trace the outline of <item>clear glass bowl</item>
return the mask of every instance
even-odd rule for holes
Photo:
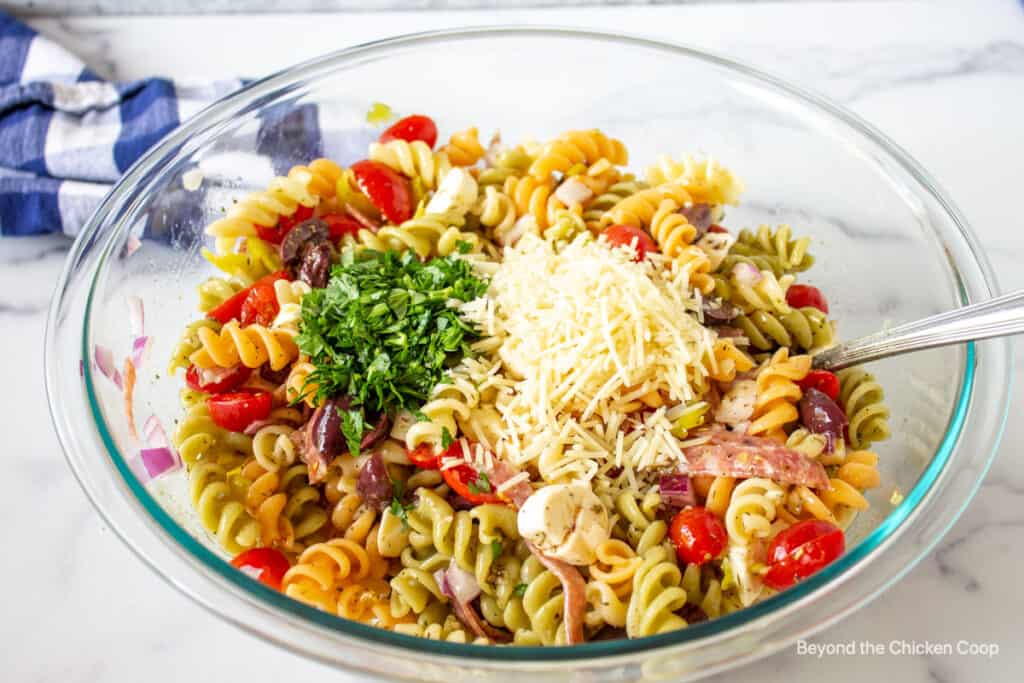
[[[232,569],[192,512],[181,474],[144,486],[127,463],[138,447],[129,434],[121,395],[91,364],[93,345],[103,344],[123,358],[130,340],[126,296],[143,298],[154,352],[140,374],[134,401],[136,416],[156,413],[170,429],[179,413],[176,396],[183,380],[167,376],[163,366],[185,322],[196,317],[194,287],[211,269],[198,254],[203,228],[234,196],[265,185],[274,167],[279,170],[323,153],[346,165],[360,158],[374,133],[364,122],[371,102],[384,101],[400,112],[430,112],[447,132],[478,124],[485,135],[498,128],[507,140],[548,137],[566,129],[599,127],[627,142],[636,171],[660,153],[710,152],[740,174],[748,188],[742,207],[729,212],[728,226],[787,223],[812,236],[817,265],[807,276],[827,292],[844,337],[992,297],[997,290],[990,267],[963,217],[920,167],[869,125],[826,101],[745,66],[690,49],[652,41],[577,31],[512,28],[467,30],[402,37],[345,50],[273,75],[213,105],[156,145],[114,188],[76,242],[53,300],[46,343],[46,379],[53,418],[69,463],[105,520],[157,573],[216,614],[275,643],[331,664],[386,676],[438,680],[564,680],[567,670],[586,681],[669,680],[692,677],[763,656],[848,614],[894,583],[934,546],[969,501],[991,462],[1006,415],[1011,362],[1007,340],[922,352],[876,364],[873,370],[886,387],[894,436],[880,447],[883,484],[851,532],[848,552],[826,570],[752,608],[672,633],[644,639],[596,642],[572,648],[494,648],[415,639],[344,620],[291,600]],[[199,166],[205,175],[202,191],[185,191],[182,175]],[[889,502],[894,488],[903,493],[902,503]],[[322,144],[315,138],[317,113]],[[143,246],[130,254],[139,235]]]

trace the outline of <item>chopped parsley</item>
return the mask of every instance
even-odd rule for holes
[[[484,472],[479,472],[477,480],[468,482],[468,489],[473,494],[492,493],[492,488],[488,477]]]
[[[316,387],[316,402],[347,395],[351,408],[342,415],[342,430],[352,453],[358,453],[358,444],[366,427],[366,415],[420,407],[448,369],[458,363],[479,337],[478,330],[461,318],[449,301],[468,302],[484,294],[488,283],[474,274],[468,262],[452,256],[420,262],[411,251],[403,253],[366,250],[344,252],[325,289],[315,289],[303,298],[300,334],[295,338],[300,350],[309,357],[314,367],[306,381],[306,387]]]
[[[501,555],[503,551],[503,545],[499,539],[495,539],[490,543],[490,547],[492,558],[495,562]]]
[[[518,583],[513,590],[513,594],[519,597],[523,597],[528,588],[528,584],[524,583]]]

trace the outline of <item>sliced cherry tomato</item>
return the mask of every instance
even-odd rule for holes
[[[272,286],[276,280],[290,280],[292,276],[286,271],[282,270],[263,277],[251,286],[240,291],[228,299],[224,303],[208,312],[207,316],[223,324],[241,317],[243,306],[249,294],[255,287],[268,284]]]
[[[205,373],[192,364],[186,372],[186,383],[191,389],[205,393],[216,394],[231,391],[245,382],[251,374],[251,370],[243,365],[217,372]],[[214,375],[213,381],[209,378],[204,382],[204,375]]]
[[[488,504],[505,504],[504,500],[499,497],[494,490],[494,486],[487,476],[468,464],[463,464],[441,470],[442,477],[453,491],[475,505]],[[441,457],[440,462],[443,463],[444,458],[465,458],[461,442],[455,442]]]
[[[719,233],[723,233],[728,234],[729,232],[727,228],[717,224],[713,224],[708,227],[708,232]]]
[[[670,525],[669,536],[675,546],[678,557],[688,564],[701,565],[720,556],[726,546],[728,539],[727,531],[721,520],[713,513],[702,507],[691,507],[682,510],[676,514]]]
[[[813,370],[808,373],[804,379],[797,382],[800,388],[805,391],[810,388],[815,388],[829,396],[834,401],[838,400],[840,388],[840,383],[837,376],[833,372],[822,370]]]
[[[359,222],[349,216],[338,214],[327,214],[319,217],[327,223],[330,231],[330,239],[336,243],[346,235],[356,235],[362,226]]]
[[[379,142],[384,143],[398,139],[409,142],[422,141],[432,148],[436,142],[438,134],[437,128],[433,120],[429,116],[415,114],[401,119],[384,131],[379,138]]]
[[[257,547],[244,551],[231,560],[231,565],[243,571],[268,586],[277,590],[281,590],[282,580],[291,565],[287,558],[278,550],[266,547]]]
[[[768,569],[764,576],[764,583],[777,590],[781,590],[789,587],[818,571],[839,557],[844,552],[845,542],[843,532],[833,524],[821,520],[812,519],[801,521],[782,531],[773,539],[768,549],[767,558]]]
[[[307,207],[302,205],[298,205],[294,213],[290,216],[280,216],[278,222],[273,226],[263,226],[255,223],[254,226],[260,239],[275,244],[280,244],[289,231],[300,223],[312,217],[314,211],[312,207]]]
[[[810,306],[818,309],[824,313],[829,314],[829,309],[828,304],[822,292],[816,287],[809,285],[794,284],[789,287],[786,296],[787,303],[794,308],[801,308],[806,306]]]
[[[272,324],[280,310],[273,284],[265,283],[252,286],[243,304],[240,316],[240,321],[243,326],[254,324],[268,326]]]
[[[221,428],[234,432],[242,432],[253,422],[266,419],[270,414],[272,407],[272,398],[270,393],[265,391],[244,391],[246,392],[225,393],[209,397],[207,403],[211,419]]]
[[[618,224],[607,227],[603,233],[609,243],[614,246],[622,246],[631,244],[636,240],[637,261],[642,261],[648,252],[658,252],[658,246],[651,236],[643,229],[631,226]]]
[[[422,469],[437,470],[440,466],[440,455],[435,453],[433,447],[429,444],[423,444],[414,449],[407,452],[407,457],[412,464]]]
[[[406,221],[412,216],[413,210],[412,194],[409,180],[383,163],[370,160],[362,160],[352,165],[351,169],[355,176],[358,187],[381,212],[386,219],[396,224]]]

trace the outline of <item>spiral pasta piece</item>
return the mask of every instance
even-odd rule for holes
[[[292,281],[284,280],[277,280],[274,284],[275,295],[279,310],[271,326],[273,330],[278,330],[294,338],[298,333],[298,328],[301,321],[301,302],[303,297],[311,291],[310,286],[301,280]]]
[[[245,239],[240,251],[218,254],[204,248],[200,254],[216,268],[244,284],[248,285],[261,278],[273,272],[281,270],[282,264],[276,247],[261,239],[251,236]]]
[[[669,632],[687,626],[686,621],[676,612],[686,605],[687,596],[681,585],[682,575],[671,554],[666,548],[659,546],[650,549],[644,553],[642,563],[635,573],[633,587],[627,612],[626,634],[633,638]]]
[[[566,173],[576,166],[589,166],[603,159],[615,165],[624,165],[628,163],[628,153],[622,141],[609,137],[597,129],[585,130],[567,131],[543,147],[539,155],[530,166],[529,173],[539,180],[547,180],[555,173]]]
[[[189,484],[192,502],[204,527],[213,535],[224,549],[233,554],[255,546],[260,540],[260,530],[258,524],[246,511],[240,500],[241,493],[229,484],[227,471],[220,465],[210,462],[200,462],[189,470]]]
[[[168,374],[173,375],[180,368],[188,368],[191,363],[190,356],[203,347],[199,337],[199,329],[208,329],[215,333],[219,333],[221,329],[221,324],[215,320],[204,318],[195,321],[187,325],[180,339],[173,349],[167,370]]]
[[[802,392],[796,382],[803,379],[811,369],[811,357],[806,355],[789,357],[788,349],[782,348],[777,351],[761,370],[757,377],[757,393],[751,423],[746,433],[753,435],[764,435],[782,442],[786,441],[784,426],[797,420],[799,416],[796,405],[802,396]]]
[[[190,468],[198,462],[211,462],[228,469],[236,467],[252,454],[252,438],[245,435],[227,431],[215,424],[204,401],[192,405],[178,424],[172,436],[172,442],[186,467]]]
[[[585,204],[583,216],[588,228],[593,231],[600,229],[602,219],[605,213],[624,199],[648,187],[645,183],[637,181],[630,176],[626,176],[618,182],[613,184],[605,191],[597,195]]]
[[[699,158],[688,155],[682,156],[678,162],[666,155],[660,155],[656,163],[647,170],[647,180],[652,186],[670,182],[682,184],[696,203],[738,205],[740,196],[744,189],[743,182],[729,170],[712,158]]]
[[[670,258],[676,258],[693,242],[697,234],[697,229],[689,223],[685,216],[677,212],[679,205],[671,199],[662,199],[651,218],[648,230],[659,246],[661,253]]]
[[[756,231],[743,230],[739,233],[736,244],[731,248],[734,254],[747,257],[766,256],[775,259],[784,273],[802,272],[810,268],[815,260],[808,252],[811,240],[805,237],[796,239],[792,238],[790,225],[783,224],[774,229],[767,225],[760,225]]]
[[[771,530],[771,523],[776,519],[778,506],[783,502],[784,492],[779,485],[769,479],[759,478],[751,478],[743,481],[735,486],[725,517],[727,531],[730,542],[741,545],[748,545],[756,538],[766,538]]]
[[[724,338],[718,338],[712,346],[712,357],[713,361],[710,365],[708,373],[711,378],[720,382],[732,382],[736,377],[737,373],[745,373],[754,367],[753,359],[737,347],[732,339]]]
[[[233,320],[222,327],[219,334],[206,327],[198,329],[198,336],[201,347],[188,357],[198,368],[209,368],[218,367],[229,368],[241,364],[250,368],[257,368],[268,362],[272,370],[279,370],[285,367],[298,356],[298,350],[291,336],[285,332],[259,325],[240,326],[238,322]]]
[[[454,133],[450,138],[448,144],[441,148],[439,154],[445,155],[452,166],[470,166],[476,164],[484,155],[486,151],[478,139],[478,128],[471,127],[466,130]]]
[[[244,285],[236,280],[218,277],[210,277],[197,287],[199,299],[199,310],[205,313],[219,306],[242,289]]]
[[[229,208],[225,217],[213,222],[207,227],[206,232],[215,238],[216,252],[220,254],[231,253],[238,239],[256,236],[255,225],[270,227],[276,225],[281,216],[291,216],[300,205],[311,209],[318,204],[321,198],[334,196],[336,183],[341,174],[341,168],[335,163],[325,159],[318,159],[305,166],[294,166],[286,176],[275,177],[265,191],[252,193]]]
[[[872,442],[884,440],[890,436],[890,430],[888,422],[889,410],[884,404],[884,391],[873,375],[860,368],[855,367],[837,372],[840,383],[839,403],[843,408],[849,420],[848,432],[850,445],[857,449],[867,448]]]
[[[627,225],[640,228],[648,228],[657,212],[664,207],[671,207],[672,212],[692,202],[692,198],[681,185],[669,183],[637,192],[623,199],[606,212],[601,219],[602,226],[614,224]],[[664,204],[667,199],[670,203]]]
[[[447,154],[436,153],[425,143],[418,140],[410,142],[396,138],[385,143],[371,143],[369,151],[370,159],[384,164],[410,178],[419,178],[427,189],[436,189],[444,175],[451,169],[452,165]]]
[[[478,208],[480,223],[489,229],[488,236],[499,244],[510,245],[515,241],[512,237],[518,216],[516,205],[510,197],[492,186],[486,186],[484,190],[484,195]]]
[[[457,433],[456,416],[462,419],[468,419],[471,411],[479,402],[479,391],[471,380],[457,368],[449,373],[448,384],[439,384],[434,390],[429,401],[420,408],[420,412],[426,417],[427,421],[419,421],[409,426],[405,436],[405,442],[408,449],[413,450],[423,444],[431,444],[436,452],[440,452],[445,432],[453,439]]]
[[[295,462],[297,455],[295,444],[290,437],[295,430],[291,427],[284,425],[268,425],[258,430],[253,437],[252,446],[253,454],[257,463],[265,470],[269,472],[274,472],[290,465]]]
[[[832,346],[835,342],[835,334],[833,324],[822,311],[809,306],[791,310],[783,315],[761,310],[739,315],[731,323],[742,330],[752,346],[760,351],[768,351],[778,347],[789,347],[796,350],[817,351]]]

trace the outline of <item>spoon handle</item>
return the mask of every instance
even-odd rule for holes
[[[846,342],[820,352],[814,356],[813,367],[820,369],[837,370],[899,354],[969,341],[1024,333],[1024,289],[982,302],[939,314]]]

